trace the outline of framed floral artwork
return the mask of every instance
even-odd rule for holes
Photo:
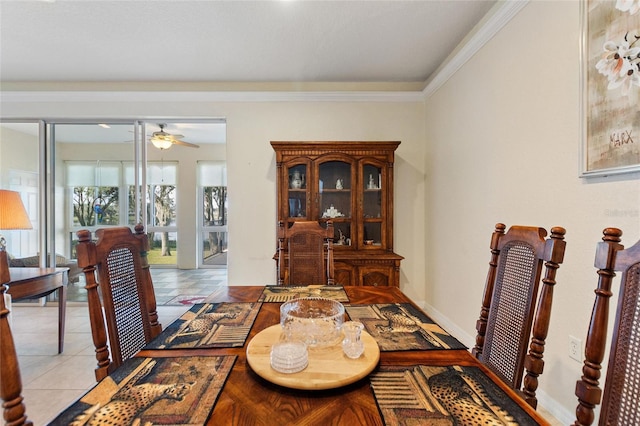
[[[640,171],[640,0],[582,0],[582,7],[582,72],[581,79],[583,119],[581,149],[581,177],[602,176]]]

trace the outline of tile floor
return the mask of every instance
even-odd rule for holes
[[[21,370],[23,386],[23,395],[28,417],[35,426],[45,425],[64,409],[87,391],[95,382],[94,370],[96,363],[88,318],[88,310],[85,301],[83,283],[69,287],[64,350],[62,354],[57,354],[57,304],[48,302],[44,307],[34,303],[14,303],[12,311],[12,328]],[[153,269],[152,274],[157,297],[159,320],[163,326],[170,324],[185,311],[186,305],[180,304],[179,299],[183,296],[196,296],[210,294],[216,286],[227,285],[226,270],[211,269],[191,270]],[[555,425],[561,424],[540,406],[539,411]]]
[[[84,292],[84,282],[69,286],[64,347],[63,354],[57,354],[57,304],[52,302],[43,307],[36,303],[13,303],[11,316],[12,328],[20,365],[23,387],[23,395],[28,418],[36,426],[46,425],[57,414],[85,393],[95,382],[94,370],[96,362]],[[152,276],[156,293],[159,321],[165,327],[186,311],[186,306],[177,300],[182,296],[194,296],[211,294],[216,286],[227,285],[226,270],[216,269],[184,270],[162,269],[152,269]]]
[[[175,298],[179,296],[196,296],[201,295],[206,296],[212,292],[211,288],[220,285],[226,285],[227,281],[227,269],[200,269],[190,270],[168,269],[150,269],[156,295],[156,300],[158,305],[163,305],[172,303],[176,303]],[[80,276],[80,282],[68,285],[67,296],[69,302],[86,302],[87,299],[86,294],[84,277]]]

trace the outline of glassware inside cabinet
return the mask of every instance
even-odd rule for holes
[[[307,173],[307,169],[306,165],[302,164],[293,166],[288,169],[288,197],[289,217],[294,218],[306,217],[307,213],[307,184],[306,179]]]
[[[365,246],[380,246],[382,241],[381,234],[381,222],[365,222],[363,227],[364,233],[363,238],[363,242]]]
[[[328,161],[319,165],[319,178],[322,182],[325,190],[331,189],[340,190],[351,190],[351,165],[348,163],[340,161]]]
[[[364,187],[363,198],[363,214],[365,219],[376,218],[381,218],[382,205],[381,176],[381,169],[371,165],[365,165],[363,169],[363,183]]]
[[[289,175],[288,173],[289,181],[289,188],[296,190],[302,189],[306,189],[306,165],[297,165],[289,168]]]
[[[322,219],[351,218],[351,190],[352,186],[351,177],[351,164],[339,161],[330,161],[320,164],[319,169],[319,214]]]
[[[296,217],[306,217],[306,192],[290,192],[289,197],[289,217],[295,218]]]
[[[363,169],[363,182],[365,190],[380,190],[381,186],[381,169],[375,166],[371,165],[365,165]]]
[[[351,246],[352,242],[351,237],[351,222],[334,222],[334,248],[341,246]]]

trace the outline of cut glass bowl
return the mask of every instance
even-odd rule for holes
[[[343,323],[345,310],[342,303],[326,298],[316,297],[310,297],[296,299],[283,303],[280,308],[280,322],[284,332],[285,341],[300,341],[311,347],[325,347],[340,343],[341,339],[341,327]]]

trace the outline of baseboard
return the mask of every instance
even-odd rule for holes
[[[471,349],[475,344],[475,336],[470,335],[454,323],[450,321],[450,319],[428,304],[422,301],[422,309],[437,323],[444,329],[459,340],[462,343]]]
[[[13,305],[17,306],[30,307],[43,307],[47,305],[47,297],[40,297],[42,298],[30,299],[23,299],[18,301],[12,300]]]
[[[540,407],[544,407],[544,409],[562,424],[566,425],[571,424],[575,421],[575,414],[568,410],[564,407],[559,404],[556,400],[552,398],[542,390],[536,391],[536,396]],[[578,402],[576,397],[576,407]]]

